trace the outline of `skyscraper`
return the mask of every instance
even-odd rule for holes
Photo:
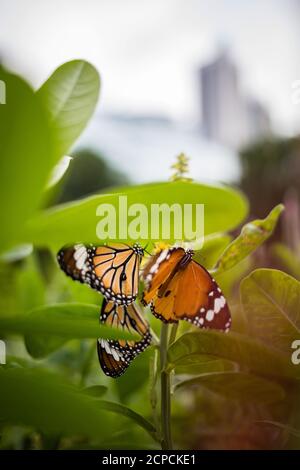
[[[209,139],[222,143],[232,148],[237,149],[242,145],[263,135],[269,132],[269,121],[267,113],[257,101],[246,99],[243,96],[239,84],[238,70],[226,51],[222,51],[214,61],[204,66],[200,70],[202,109],[202,121],[204,133]]]

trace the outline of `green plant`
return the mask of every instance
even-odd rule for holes
[[[215,446],[220,445],[218,431],[237,440],[235,433],[242,423],[248,422],[264,430],[277,426],[280,432],[298,436],[297,390],[300,371],[290,362],[290,342],[299,335],[298,305],[300,286],[298,282],[280,271],[260,269],[250,273],[253,252],[272,234],[283,207],[276,206],[265,219],[247,223],[234,241],[229,232],[238,227],[247,215],[248,205],[244,195],[229,187],[203,185],[186,178],[186,161],[182,154],[172,182],[123,187],[48,209],[43,209],[48,179],[55,165],[69,150],[93,113],[98,98],[100,81],[96,70],[85,61],[73,61],[61,66],[36,93],[21,79],[1,69],[0,76],[7,84],[7,105],[0,107],[0,197],[2,224],[0,235],[2,257],[0,265],[1,291],[0,314],[0,337],[11,341],[7,365],[0,368],[0,443],[2,448],[30,447],[43,448],[142,448],[204,448],[207,429]],[[117,203],[119,195],[126,195],[129,203],[142,202],[147,208],[152,203],[201,203],[205,205],[205,237],[203,246],[195,251],[195,258],[214,274],[228,298],[233,317],[233,331],[226,335],[215,331],[201,331],[183,322],[171,328],[150,316],[151,329],[161,338],[135,360],[124,376],[114,381],[100,373],[95,353],[95,341],[98,337],[113,338],[129,337],[116,330],[98,324],[101,297],[97,293],[66,278],[54,262],[55,252],[64,244],[80,241],[98,242],[95,232],[96,208],[100,203]],[[261,432],[258,446],[275,446],[270,433]],[[244,432],[249,441],[252,435],[248,428]],[[240,284],[240,299],[235,293]],[[240,282],[247,269],[249,275]],[[286,439],[281,439],[278,445],[283,446]],[[181,433],[186,425],[189,433]]]

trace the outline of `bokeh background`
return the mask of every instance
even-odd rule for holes
[[[133,182],[144,182],[169,178],[169,166],[181,150],[191,157],[190,167],[193,178],[210,181],[239,182],[251,172],[243,158],[241,162],[238,156],[240,149],[262,139],[288,138],[298,134],[300,123],[300,105],[297,101],[297,81],[300,75],[299,52],[299,2],[295,0],[233,0],[204,2],[200,0],[166,0],[162,1],[130,0],[123,2],[116,0],[58,0],[38,2],[34,0],[0,0],[0,60],[11,69],[22,74],[37,88],[62,63],[73,58],[83,58],[92,62],[103,76],[101,98],[95,116],[77,145],[77,149],[85,149],[101,158],[103,163]],[[113,176],[120,182],[116,172]]]
[[[70,153],[73,158],[66,174],[44,202],[45,206],[73,200],[112,186],[169,180],[176,155],[183,151],[190,159],[190,177],[199,181],[230,184],[243,189],[250,201],[250,217],[264,217],[277,203],[284,202],[286,208],[271,243],[259,249],[249,264],[242,265],[229,277],[227,291],[237,298],[235,286],[254,267],[278,267],[300,279],[300,221],[299,198],[300,162],[300,87],[299,32],[300,2],[296,0],[188,0],[43,0],[0,0],[0,63],[28,80],[35,88],[39,87],[58,66],[77,57],[90,61],[101,73],[101,97],[92,120]],[[263,419],[283,421],[297,412],[287,400],[271,410],[247,402],[240,406],[201,390],[184,394],[173,406],[174,439],[184,448],[283,448],[289,439],[278,429],[254,426],[253,422]],[[6,313],[16,312],[21,304],[25,311],[46,303],[76,301],[98,303],[98,295],[69,280],[58,270],[53,257],[48,251],[38,249],[35,257],[0,266],[1,293],[0,305]],[[50,355],[45,366],[59,371],[80,384],[108,386],[110,398],[132,407],[143,414],[150,414],[148,399],[148,363],[152,353],[146,350],[122,378],[112,384],[99,370],[93,345],[86,341],[73,341],[68,346]],[[9,429],[0,445],[5,448],[99,448],[99,443],[73,440],[56,442],[28,429]],[[143,435],[124,426],[115,436],[127,449],[135,443],[144,446]],[[8,345],[14,355],[29,358],[22,342],[12,339]],[[243,323],[235,322],[238,331],[242,331]],[[102,447],[115,445],[108,439]],[[289,446],[299,448],[299,440]],[[186,427],[191,432],[181,433]]]
[[[300,174],[298,133],[300,129],[300,92],[299,27],[300,4],[298,0],[233,0],[204,2],[200,0],[166,0],[162,1],[130,0],[123,2],[116,0],[58,0],[38,2],[34,0],[0,0],[0,60],[5,66],[27,78],[35,87],[39,87],[58,65],[74,58],[84,58],[95,65],[102,77],[101,97],[95,115],[72,151],[78,157],[72,161],[68,172],[48,204],[68,201],[110,186],[164,180],[170,178],[170,167],[176,155],[183,151],[190,157],[190,172],[193,179],[209,182],[223,182],[240,186],[249,197],[252,216],[264,216],[276,203],[285,202],[287,209],[283,218],[284,227],[278,229],[279,236],[293,252],[298,252],[300,235],[298,182]],[[280,257],[292,255],[279,248]]]

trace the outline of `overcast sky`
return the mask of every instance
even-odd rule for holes
[[[60,64],[73,58],[83,58],[91,61],[101,72],[103,83],[101,102],[103,111],[142,113],[163,113],[175,119],[196,118],[199,111],[197,92],[196,69],[202,64],[211,59],[220,44],[227,44],[240,67],[243,86],[246,91],[260,98],[270,108],[275,126],[282,132],[292,133],[300,128],[300,106],[293,105],[291,99],[291,87],[294,80],[300,79],[299,48],[299,27],[300,11],[296,8],[297,0],[78,0],[0,0],[0,53],[10,67],[28,77],[36,87]]]

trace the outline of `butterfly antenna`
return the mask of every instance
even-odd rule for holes
[[[145,251],[150,257],[151,254],[145,249],[148,247],[149,243],[150,242],[148,242],[143,249],[144,253]]]

